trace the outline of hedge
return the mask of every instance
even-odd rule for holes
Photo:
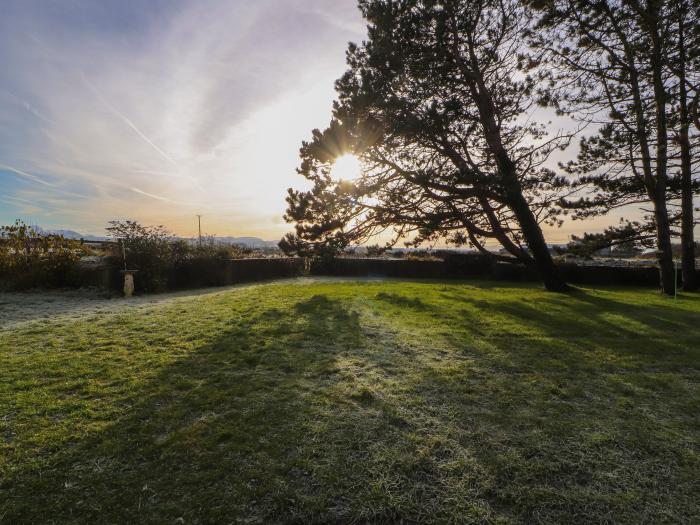
[[[525,266],[494,262],[482,255],[449,255],[443,260],[364,258],[275,258],[231,259],[195,258],[187,260],[167,269],[162,290],[178,290],[192,288],[229,285],[243,282],[299,276],[307,274],[322,276],[369,277],[448,279],[463,279],[474,278],[521,282],[536,282],[540,279],[535,272]],[[558,266],[565,280],[574,284],[659,286],[658,270],[654,266],[644,267],[581,266],[570,264]],[[123,285],[123,277],[118,258],[106,258],[100,264],[75,265],[56,286],[63,287],[89,286],[121,292]],[[143,292],[138,271],[135,275],[136,292]],[[35,285],[53,287],[53,283],[36,283]]]
[[[364,277],[393,277],[447,279],[460,278],[482,278],[503,281],[530,282],[538,281],[539,277],[535,271],[522,265],[518,265],[493,261],[481,255],[461,255],[457,254],[448,256],[443,260],[385,259],[377,258],[353,258],[319,259],[312,260],[310,267],[310,274],[318,275]],[[659,273],[655,267],[578,266],[571,264],[558,265],[565,280],[574,284],[659,286]]]

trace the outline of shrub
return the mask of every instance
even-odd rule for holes
[[[241,246],[218,243],[213,237],[206,237],[196,243],[174,238],[164,226],[145,226],[135,221],[111,221],[107,230],[111,237],[118,239],[119,245],[113,256],[122,268],[125,264],[129,270],[136,270],[135,284],[138,291],[157,292],[173,288],[186,287],[186,282],[201,282],[208,286],[226,280],[219,275],[225,270],[222,261],[246,258],[254,254],[253,250]],[[113,286],[118,289],[121,287],[121,279],[114,279]],[[194,277],[197,272],[206,274]],[[192,274],[192,277],[183,277]]]
[[[172,259],[175,264],[186,260],[197,259],[220,260],[248,258],[254,255],[254,250],[246,247],[234,244],[223,244],[219,242],[212,236],[202,238],[201,242],[193,243],[183,240],[178,240],[171,243]]]
[[[166,273],[171,260],[170,232],[163,226],[144,226],[135,221],[128,220],[124,221],[109,221],[110,226],[106,229],[110,236],[118,239],[122,253],[113,254],[118,258],[122,256],[124,265],[129,269],[138,271],[135,278],[139,289],[146,291],[162,291],[166,286]]]
[[[80,241],[72,240],[56,234],[45,234],[17,219],[13,225],[0,226],[0,275],[10,289],[25,289],[35,287],[54,287],[67,286],[76,274],[77,263],[81,256],[85,254],[85,250]]]

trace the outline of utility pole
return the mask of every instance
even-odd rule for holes
[[[198,222],[198,228],[199,234],[198,239],[199,247],[201,248],[202,241],[201,226],[201,216],[203,215],[197,214]]]

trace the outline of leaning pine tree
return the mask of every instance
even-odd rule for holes
[[[368,23],[369,39],[360,46],[350,44],[347,56],[349,69],[336,85],[339,97],[334,106],[334,119],[325,131],[314,130],[312,140],[302,145],[300,173],[312,183],[310,191],[289,190],[286,220],[296,223],[295,234],[288,234],[280,245],[287,252],[305,253],[334,252],[350,244],[363,242],[379,232],[393,228],[393,241],[409,238],[416,244],[441,238],[457,244],[468,244],[497,259],[523,263],[537,270],[548,291],[562,291],[567,289],[551,257],[540,225],[561,225],[558,201],[568,189],[567,181],[544,166],[553,150],[566,147],[571,137],[560,134],[550,138],[541,124],[533,123],[534,95],[540,76],[537,71],[522,75],[524,56],[520,54],[525,21],[520,3],[512,0],[491,1],[362,0],[359,6]],[[345,153],[354,153],[362,162],[363,174],[357,181],[334,180],[332,173],[333,160]],[[493,252],[494,242],[505,248],[505,254]]]

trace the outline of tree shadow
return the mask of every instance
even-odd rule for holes
[[[544,521],[562,522],[588,515],[639,516],[649,522],[690,503],[691,485],[679,486],[679,461],[693,467],[691,456],[681,456],[685,433],[676,448],[665,419],[649,417],[668,403],[668,418],[682,419],[684,401],[653,394],[654,385],[618,378],[618,372],[638,373],[641,365],[669,369],[674,342],[664,341],[651,358],[629,361],[635,350],[609,345],[599,338],[574,339],[561,336],[589,332],[607,322],[597,333],[633,338],[633,330],[618,331],[613,320],[595,317],[602,306],[641,322],[659,314],[584,295],[574,307],[553,299],[546,312],[531,302],[483,301],[455,293],[453,313],[425,298],[382,291],[375,300],[398,311],[399,324],[387,326],[352,310],[349,302],[322,295],[303,297],[291,309],[265,308],[245,316],[207,343],[160,370],[138,393],[138,402],[107,428],[55,450],[44,468],[16,472],[2,489],[7,506],[0,518],[8,523],[51,521],[65,523],[149,523],[308,522]],[[501,326],[502,330],[530,324],[536,328],[495,336],[491,328]],[[410,330],[417,321],[431,326],[421,335]],[[490,315],[496,318],[488,329],[478,330]],[[682,326],[693,324],[683,316]]]
[[[401,307],[405,307],[422,310],[428,309],[428,306],[419,298],[410,298],[399,294],[393,293],[381,292],[376,295],[377,299],[387,302],[395,306]]]
[[[697,321],[695,312],[679,306],[669,300],[662,310],[657,304],[652,305],[629,303],[604,297],[583,289],[578,289],[566,295],[524,296],[516,300],[494,300],[476,299],[466,294],[447,293],[442,295],[448,299],[468,304],[472,308],[462,311],[469,317],[473,317],[473,312],[480,311],[482,319],[490,315],[500,321],[510,319],[516,321],[515,325],[505,323],[502,332],[506,335],[520,335],[516,333],[507,333],[507,328],[517,329],[517,326],[531,328],[540,335],[559,336],[578,334],[589,335],[633,338],[644,337],[665,337],[670,329],[682,334],[694,332]]]
[[[439,360],[421,360],[421,377],[412,385],[434,409],[445,429],[443,445],[451,450],[469,451],[475,469],[486,477],[482,495],[491,508],[524,522],[569,522],[581,511],[592,521],[612,516],[629,516],[632,508],[640,522],[653,522],[665,519],[684,521],[694,512],[694,489],[686,482],[700,462],[678,462],[688,441],[697,443],[698,429],[694,414],[700,400],[694,387],[698,380],[697,359],[700,355],[700,333],[696,328],[698,314],[670,303],[664,311],[657,305],[631,304],[580,290],[569,301],[558,296],[514,301],[475,298],[460,294],[449,294],[469,307],[455,310],[454,315],[429,302],[423,304],[435,314],[425,321],[463,358],[446,364]],[[495,318],[484,328],[487,317]]]
[[[230,522],[232,518],[266,522],[278,516],[294,517],[295,503],[290,500],[312,485],[299,450],[303,447],[308,426],[314,422],[313,405],[306,399],[317,397],[316,386],[335,373],[336,353],[359,347],[360,330],[357,315],[325,296],[318,295],[296,305],[292,313],[269,308],[163,369],[138,395],[140,401],[105,430],[55,450],[46,468],[16,472],[3,488],[5,501],[13,503],[0,512],[0,521],[9,523],[40,522],[48,517],[55,522],[173,523],[181,517],[188,523]]]

